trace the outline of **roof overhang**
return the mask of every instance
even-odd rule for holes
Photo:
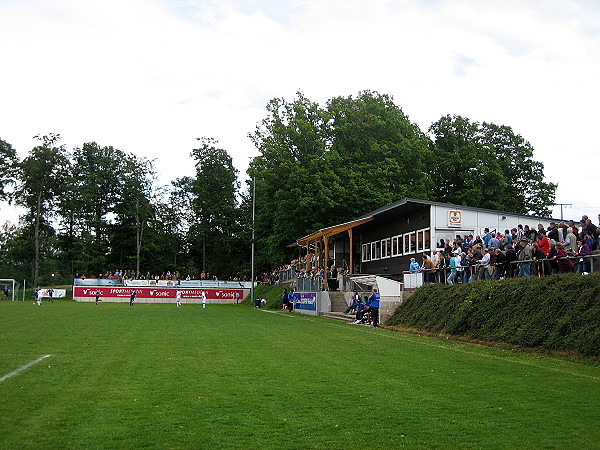
[[[372,221],[375,217],[371,216],[369,217],[363,218],[344,223],[321,229],[314,233],[310,235],[304,237],[298,240],[295,245],[305,246],[316,241],[324,238],[333,236],[368,222]]]

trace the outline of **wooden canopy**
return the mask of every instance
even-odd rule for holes
[[[329,238],[348,230],[350,245],[350,274],[353,274],[353,228],[362,224],[372,221],[375,217],[371,216],[365,218],[359,219],[344,223],[321,229],[314,233],[298,240],[295,245],[308,247],[312,242],[317,247],[318,243],[322,241],[324,244],[325,266],[329,252]],[[324,281],[324,288],[327,289],[327,279],[325,276]]]

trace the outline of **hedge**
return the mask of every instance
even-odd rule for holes
[[[585,276],[574,274],[555,275],[541,278],[535,277],[503,280],[479,281],[465,285],[428,284],[416,290],[406,302],[398,307],[385,324],[416,329],[427,332],[465,337],[472,339],[511,344],[524,347],[540,347],[548,350],[574,352],[582,355],[600,357],[600,275],[596,273]]]

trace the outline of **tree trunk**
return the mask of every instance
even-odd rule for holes
[[[39,273],[39,266],[40,244],[40,229],[41,213],[42,193],[43,192],[39,191],[37,197],[36,213],[35,217],[34,236],[34,261],[33,280],[34,286],[37,286],[38,279]]]

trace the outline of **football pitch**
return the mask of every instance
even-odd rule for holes
[[[30,302],[0,302],[0,448],[423,448],[600,448],[600,368],[592,363],[503,350],[352,325],[333,320],[286,313],[272,313],[240,305],[199,305],[141,304],[81,303],[58,301],[37,307]]]

